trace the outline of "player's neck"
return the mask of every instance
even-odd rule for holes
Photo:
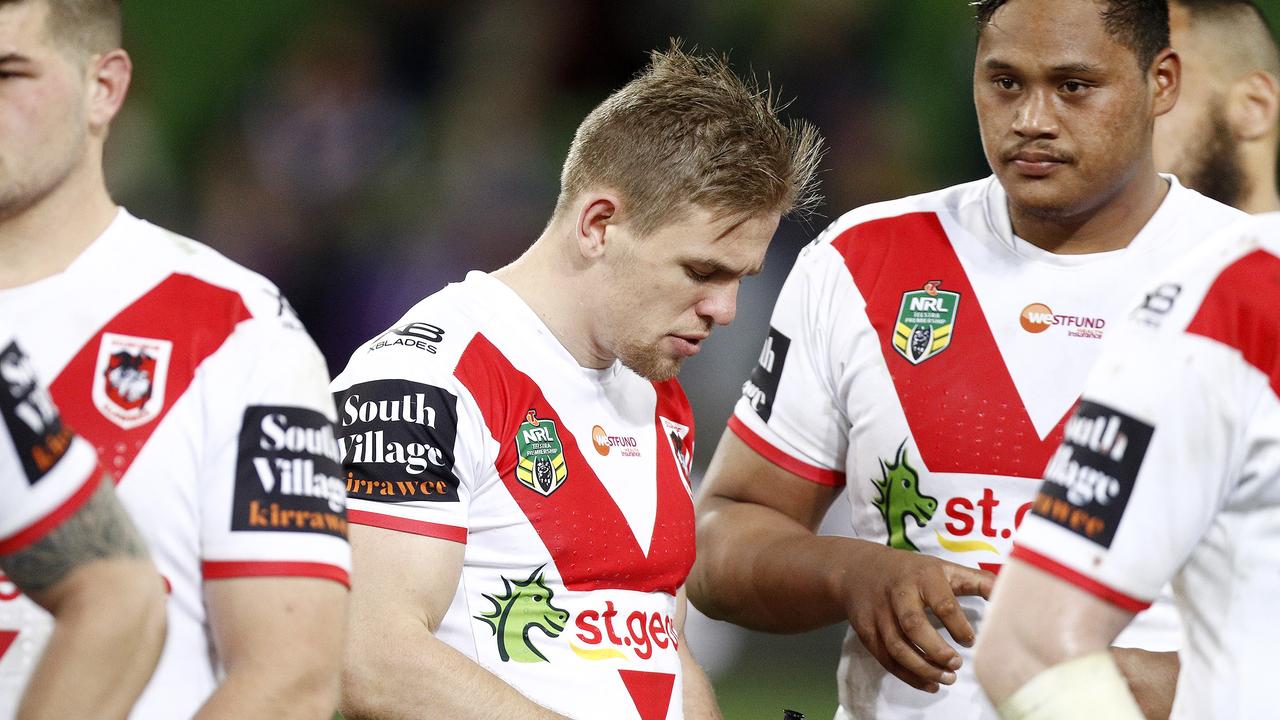
[[[1248,178],[1246,194],[1238,205],[1239,209],[1251,214],[1280,211],[1280,192],[1277,188],[1276,175],[1276,144],[1272,142],[1260,143],[1257,149],[1243,149],[1242,156],[1244,174]]]
[[[1017,207],[1013,202],[1008,203],[1014,234],[1041,249],[1057,254],[1070,255],[1098,253],[1122,249],[1128,246],[1159,208],[1170,189],[1170,184],[1153,171],[1139,175],[1147,175],[1149,179],[1134,180],[1097,206],[1072,215],[1048,216]]]
[[[58,187],[32,204],[9,215],[0,214],[0,289],[8,289],[33,283],[63,271],[108,227],[119,211],[107,192],[99,169],[96,174],[86,168],[75,171]]]
[[[603,369],[612,365],[615,358],[602,350],[593,340],[592,317],[599,310],[591,303],[591,293],[586,290],[581,263],[559,251],[564,245],[551,235],[556,231],[554,224],[516,261],[494,272],[492,276],[511,288],[538,316],[579,365],[585,368]]]

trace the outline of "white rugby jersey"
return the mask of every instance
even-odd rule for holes
[[[1187,633],[1172,717],[1199,720],[1241,720],[1276,717],[1271,660],[1280,637],[1274,609],[1280,588],[1280,336],[1280,212],[1235,225],[1161,277],[1108,343],[1088,382],[1078,411],[1067,424],[1063,444],[1052,457],[1033,509],[1020,531],[1012,554],[1133,613],[1147,607],[1170,578]]]
[[[0,390],[0,499],[0,556],[16,553],[34,544],[79,510],[98,488],[100,477],[96,456],[90,446],[62,421],[55,403],[37,376],[29,360],[7,330],[7,323],[0,322]],[[17,630],[0,628],[0,660],[17,637]]]
[[[101,464],[117,478],[117,494],[150,547],[152,558],[170,588],[167,638],[159,665],[130,717],[171,719],[192,716],[216,686],[221,670],[208,628],[201,584],[207,580],[253,576],[310,576],[348,583],[350,555],[346,539],[345,502],[325,362],[273,284],[205,247],[120,211],[110,227],[62,273],[20,288],[0,291],[0,312],[32,360],[37,376],[46,382],[67,423],[96,448]],[[0,631],[21,632],[0,661],[0,718],[8,718],[51,628],[48,616],[25,597],[0,593]]]
[[[778,297],[764,350],[728,425],[743,441],[780,467],[818,483],[847,487],[853,534],[868,541],[929,554],[967,566],[997,571],[1007,556],[1013,532],[1030,507],[1043,470],[1109,326],[1120,318],[1125,302],[1160,268],[1242,214],[1184,188],[1168,175],[1172,188],[1155,215],[1125,250],[1073,256],[1046,252],[1013,235],[1004,191],[994,177],[919,196],[865,207],[844,215],[802,253]],[[927,695],[886,673],[849,630],[838,669],[841,715],[853,718],[996,718],[972,672],[971,650],[953,642],[965,662],[954,685]],[[1176,614],[1167,604],[1161,617],[1141,619],[1126,642],[1153,649],[1175,649],[1179,643]],[[986,600],[959,598],[971,622],[980,630]]]
[[[535,701],[572,718],[682,719],[682,687],[676,623],[677,595],[694,560],[694,529],[689,474],[694,438],[692,413],[677,381],[648,382],[617,362],[605,370],[583,369],[521,298],[501,281],[477,271],[417,304],[392,328],[356,350],[347,368],[334,382],[352,522],[466,543],[465,560],[457,591],[436,635]]]

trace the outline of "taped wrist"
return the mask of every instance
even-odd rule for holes
[[[1124,678],[1109,651],[1104,650],[1058,664],[1038,674],[1002,703],[997,710],[1002,720],[1143,720],[1143,716]]]

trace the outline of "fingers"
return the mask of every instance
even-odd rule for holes
[[[921,587],[924,597],[924,601],[956,641],[968,647],[972,647],[976,634],[953,590],[954,584],[931,584]]]
[[[944,571],[950,583],[952,593],[957,596],[980,596],[989,601],[996,577],[993,573],[948,562],[944,566]]]
[[[928,692],[937,692],[939,684],[954,684],[956,675],[953,671],[944,669],[926,660],[917,647],[903,635],[895,618],[890,613],[881,613],[878,618],[877,629],[884,652],[896,667],[892,667],[882,662],[888,670],[913,686]]]
[[[959,609],[959,605],[951,594],[944,577],[924,578],[919,584],[900,587],[890,594],[890,606],[898,628],[909,643],[913,655],[922,655],[935,669],[953,671],[960,667],[961,657],[941,635],[925,614],[925,599],[930,597],[943,605],[948,598]],[[913,667],[899,659],[908,669]]]

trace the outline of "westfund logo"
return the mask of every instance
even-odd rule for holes
[[[790,345],[790,339],[771,326],[756,367],[747,381],[743,384],[743,394],[760,418],[767,422],[770,418],[774,399]]]
[[[341,478],[340,455],[332,424],[322,413],[306,408],[270,406],[251,406],[246,409],[241,429],[236,469],[236,486],[233,504],[232,529],[238,531],[313,532],[345,538],[347,534],[345,486]]]
[[[361,383],[334,394],[340,421],[340,442],[346,476],[346,491],[350,497],[383,502],[406,502],[411,501],[454,502],[458,500],[458,481],[454,473],[454,447],[457,429],[457,396],[436,386],[396,379]]]
[[[1130,496],[1154,430],[1152,426],[1101,404],[1083,400],[1064,428],[1064,441],[1051,459],[1045,473],[1045,480],[1033,506],[1033,512],[1105,548],[1109,548]]]
[[[37,383],[35,373],[28,359],[14,342],[0,350],[0,413],[18,454],[29,484],[35,484],[63,457],[73,438],[71,431],[62,424],[56,407],[47,391]]]

